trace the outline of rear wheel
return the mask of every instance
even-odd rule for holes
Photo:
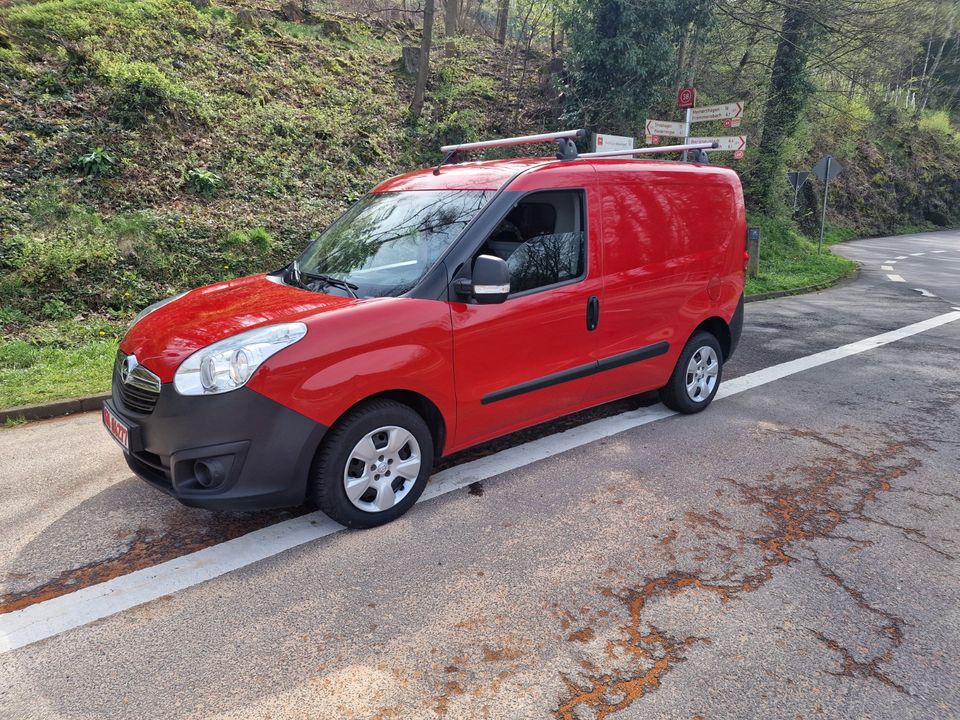
[[[722,376],[723,355],[718,340],[711,334],[704,331],[697,331],[690,339],[681,353],[676,366],[667,385],[660,390],[661,401],[669,408],[678,412],[689,414],[700,412],[708,406],[717,392]]]
[[[374,400],[362,404],[349,412],[333,426],[325,438],[314,462],[311,480],[311,493],[316,504],[329,516],[347,527],[362,528],[378,526],[399,517],[415,503],[424,489],[433,464],[433,442],[428,427],[420,415],[406,405],[389,400]]]

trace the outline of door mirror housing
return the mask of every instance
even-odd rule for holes
[[[458,294],[471,296],[478,304],[496,304],[504,302],[508,297],[510,290],[509,270],[506,262],[501,258],[490,255],[480,255],[474,261],[471,280],[462,279],[455,282],[455,288]]]

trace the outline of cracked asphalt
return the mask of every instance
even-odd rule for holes
[[[959,321],[723,399],[698,416],[669,418],[569,451],[419,505],[398,521],[377,530],[337,533],[186,590],[0,656],[0,715],[12,718],[746,718],[960,718],[960,438]],[[290,517],[291,513],[218,515],[182,508],[130,476],[94,413],[0,431],[0,612],[6,612]],[[960,232],[850,242],[837,250],[864,263],[858,277],[826,292],[748,304],[742,346],[725,372],[729,378],[946,313],[960,298]],[[514,437],[451,460],[457,462],[587,419],[652,402],[642,396]],[[895,265],[901,284],[879,268],[894,249],[906,257]]]

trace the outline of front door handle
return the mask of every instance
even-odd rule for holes
[[[588,299],[587,308],[587,331],[593,331],[597,327],[599,320],[599,300],[597,296],[592,296]]]

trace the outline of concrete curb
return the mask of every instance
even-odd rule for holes
[[[760,301],[810,293],[830,288],[847,282],[856,280],[860,274],[859,265],[856,269],[847,274],[833,280],[803,287],[778,291],[774,291],[748,296],[744,298],[745,303]]]
[[[99,410],[104,400],[111,396],[107,393],[34,405],[28,405],[0,410],[0,424],[10,419],[20,419],[28,421],[45,419],[83,412]],[[829,288],[848,280],[853,280],[860,275],[858,268],[849,274],[828,282],[789,290],[776,291],[745,297],[746,303],[808,293]]]
[[[109,393],[38,404],[22,406],[0,410],[0,424],[10,420],[25,420],[29,421],[52,418],[76,413],[100,410],[103,400],[110,397]]]

